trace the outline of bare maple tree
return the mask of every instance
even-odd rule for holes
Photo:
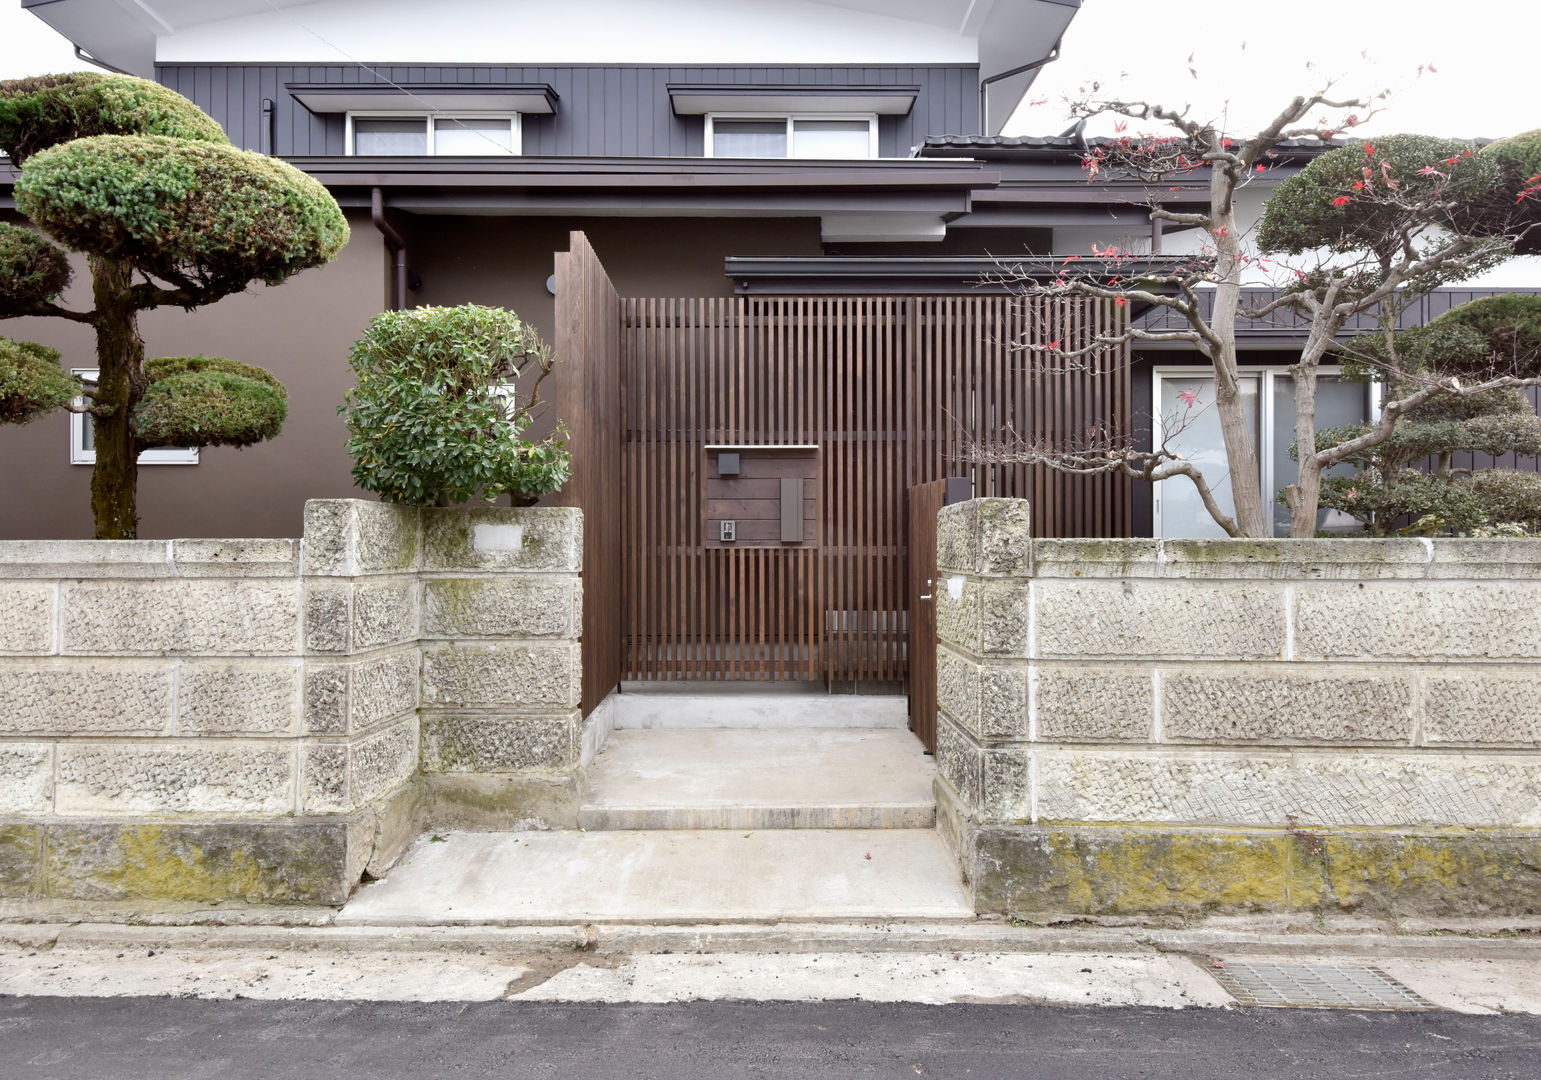
[[[995,280],[1032,295],[1092,297],[1128,310],[1133,304],[1165,314],[1154,326],[1132,323],[1077,344],[1039,340],[1031,333],[1012,345],[1042,367],[1088,366],[1109,347],[1138,342],[1188,344],[1213,367],[1216,409],[1230,475],[1234,513],[1227,513],[1199,468],[1177,448],[1177,438],[1193,421],[1199,401],[1185,398],[1183,411],[1153,419],[1152,447],[1138,449],[1132,432],[1103,427],[1053,442],[1008,429],[971,446],[976,460],[1040,464],[1071,473],[1115,473],[1150,482],[1187,476],[1212,517],[1230,536],[1272,536],[1237,354],[1237,323],[1289,315],[1306,340],[1293,364],[1299,477],[1283,491],[1294,537],[1314,535],[1323,471],[1390,437],[1401,417],[1437,395],[1472,395],[1507,386],[1533,385],[1536,373],[1490,370],[1477,379],[1399,368],[1394,339],[1398,316],[1412,300],[1438,285],[1470,276],[1511,255],[1518,225],[1501,211],[1511,192],[1499,192],[1504,172],[1497,161],[1453,141],[1403,135],[1331,149],[1277,189],[1261,224],[1241,220],[1238,193],[1264,177],[1296,140],[1328,145],[1375,113],[1386,96],[1341,99],[1328,89],[1295,98],[1250,137],[1230,137],[1217,120],[1198,120],[1181,110],[1150,102],[1089,98],[1072,106],[1075,116],[1119,116],[1119,136],[1088,147],[1082,165],[1092,183],[1111,176],[1141,181],[1152,221],[1202,232],[1198,253],[1163,259],[1094,245],[1092,259],[1069,256],[1050,280],[1035,279],[1005,262]],[[1342,446],[1317,447],[1315,409],[1319,367],[1343,347],[1339,335],[1362,315],[1380,319],[1387,347],[1374,351],[1381,378],[1407,391],[1391,395],[1369,431]],[[1277,285],[1260,304],[1243,304],[1243,281],[1263,275]],[[1536,198],[1541,177],[1521,182],[1514,203]],[[1168,209],[1172,191],[1204,206],[1199,211]],[[1161,125],[1156,133],[1124,135],[1129,123]],[[1207,183],[1207,198],[1192,198],[1198,182]]]

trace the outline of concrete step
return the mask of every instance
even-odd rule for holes
[[[933,759],[924,755],[922,745],[909,731],[845,729],[759,730],[716,729],[616,731],[589,770],[590,789],[579,811],[579,827],[590,830],[686,829],[922,829],[934,826]]]
[[[763,729],[790,728],[878,728],[904,731],[908,725],[907,699],[903,695],[833,694],[813,691],[800,684],[783,684],[773,688],[740,693],[740,684],[685,684],[636,684],[609,699],[615,729],[734,728]],[[661,691],[655,687],[674,687],[684,685],[690,689]]]
[[[934,830],[876,830],[668,831],[461,833],[421,838],[383,880],[363,887],[337,916],[338,926],[521,925],[592,923],[688,923],[881,920],[969,921],[974,916],[955,861]]]

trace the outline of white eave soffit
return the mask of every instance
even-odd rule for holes
[[[765,85],[691,85],[671,84],[668,89],[674,113],[681,116],[739,112],[816,114],[821,113],[874,113],[880,115],[907,115],[912,109],[919,93],[919,86]]]
[[[291,95],[312,113],[319,114],[368,111],[435,112],[515,112],[525,114],[550,114],[556,111],[557,93],[547,84],[466,85],[462,84],[382,84],[378,85],[295,83],[285,84]]]

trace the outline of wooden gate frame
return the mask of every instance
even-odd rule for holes
[[[967,475],[974,495],[1026,498],[1033,503],[1036,536],[1128,536],[1132,525],[1132,483],[1117,476],[1069,476],[1046,468],[968,462],[967,444],[1011,422],[1020,432],[1074,439],[1096,425],[1129,426],[1133,418],[1128,345],[1090,352],[1074,370],[1052,370],[1013,343],[1043,338],[1072,349],[1115,334],[1127,313],[1107,303],[1086,299],[973,295],[728,297],[642,300],[620,298],[583,233],[573,232],[570,252],[557,255],[557,414],[572,430],[573,479],[557,501],[584,509],[584,714],[588,714],[623,679],[752,678],[907,679],[907,640],[897,620],[909,607],[906,494],[911,487],[955,474]],[[704,450],[711,444],[759,445],[767,443],[817,443],[821,469],[819,542],[798,548],[741,547],[709,573],[694,487],[703,481]],[[715,655],[725,662],[706,676],[692,659]],[[796,604],[779,613],[767,603],[791,589]]]

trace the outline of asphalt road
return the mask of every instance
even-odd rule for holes
[[[93,1080],[199,1078],[222,1080],[377,1080],[499,1077],[690,1080],[725,1077],[952,1077],[1129,1080],[1141,1078],[1429,1078],[1464,1080],[1541,1077],[1541,1017],[1277,1010],[1166,1010],[989,1005],[691,1003],[668,1005],[570,1005],[523,1003],[427,1004],[222,1001],[154,998],[0,998],[0,1074],[9,1080]]]

